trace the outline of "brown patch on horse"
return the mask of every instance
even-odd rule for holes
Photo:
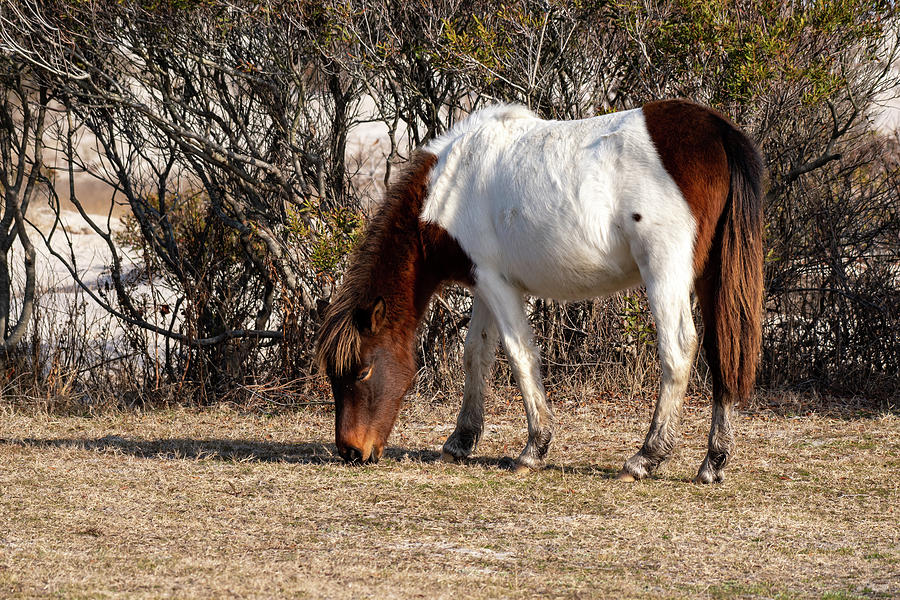
[[[440,226],[421,222],[419,218],[428,192],[429,177],[438,157],[428,152],[417,151],[411,158],[403,172],[388,188],[383,202],[376,214],[370,221],[361,242],[351,257],[343,282],[326,310],[317,343],[317,361],[321,370],[331,375],[340,376],[346,375],[359,364],[362,336],[355,319],[359,311],[372,307],[380,299],[384,300],[386,326],[393,331],[385,332],[400,345],[407,344],[406,334],[412,335],[429,302],[431,296],[441,283],[450,280],[470,285],[474,284],[471,261],[455,240]]]
[[[701,273],[705,265],[719,219],[727,199],[730,180],[728,162],[722,142],[720,122],[721,117],[709,109],[693,103],[681,100],[669,100],[650,103],[643,107],[647,129],[666,170],[678,185],[694,217],[697,227],[693,262],[695,275]]]
[[[704,325],[704,346],[713,376],[715,402],[729,402],[735,398],[748,398],[754,383],[760,348],[763,292],[763,182],[765,175],[762,159],[757,148],[729,119],[710,109],[684,100],[671,100],[647,104],[643,108],[648,131],[666,169],[678,185],[695,219],[697,226],[693,262],[696,279],[695,288],[700,302]]]

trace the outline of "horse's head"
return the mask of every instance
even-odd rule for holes
[[[379,298],[369,306],[352,308],[344,318],[326,318],[326,324],[336,328],[332,331],[323,330],[324,339],[320,338],[319,347],[320,362],[328,375],[334,396],[336,421],[335,439],[338,452],[345,461],[352,463],[376,461],[381,457],[386,442],[398,415],[402,399],[413,380],[415,372],[414,359],[405,341],[399,338],[390,326],[384,299]]]

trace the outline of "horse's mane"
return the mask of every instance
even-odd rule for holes
[[[427,151],[417,151],[412,156],[400,176],[388,186],[383,203],[369,223],[361,241],[353,253],[341,284],[326,310],[317,341],[316,358],[318,366],[323,372],[338,376],[345,375],[360,363],[361,335],[354,318],[357,310],[370,307],[378,297],[391,295],[392,290],[384,290],[386,282],[396,282],[396,264],[390,264],[390,257],[398,257],[412,244],[420,243],[418,227],[419,218],[428,187],[429,175],[437,157]],[[388,301],[388,315],[395,308]]]

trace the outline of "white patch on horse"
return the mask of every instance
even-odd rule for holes
[[[577,121],[544,121],[522,107],[500,106],[476,113],[425,148],[438,156],[421,219],[446,228],[477,266],[494,270],[506,280],[518,283],[527,294],[566,300],[601,296],[638,284],[655,253],[690,256],[694,240],[695,222],[679,189],[664,168],[650,138],[640,109]],[[671,278],[692,280],[690,260]],[[642,215],[639,224],[631,216],[636,213]]]

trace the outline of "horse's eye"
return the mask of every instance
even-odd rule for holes
[[[357,382],[361,382],[365,381],[371,377],[374,368],[370,365],[359,372],[356,378]]]

